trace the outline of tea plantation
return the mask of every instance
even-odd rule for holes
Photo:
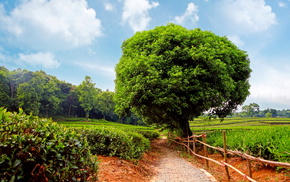
[[[283,162],[290,162],[290,118],[227,118],[222,122],[218,119],[209,120],[205,118],[200,118],[191,122],[191,126],[195,133],[206,132],[207,134],[207,143],[213,146],[219,147],[223,147],[222,131],[226,131],[227,139],[227,146],[229,149],[241,151],[257,157],[261,157],[265,159]]]
[[[150,147],[150,141],[160,135],[154,129],[146,127],[136,127],[118,124],[120,127],[114,126],[114,123],[110,123],[105,121],[81,122],[61,122],[58,124],[49,119],[45,119],[23,114],[22,110],[18,113],[11,113],[0,107],[0,176],[1,182],[4,181],[97,181],[98,164],[96,154],[100,154],[114,156],[118,156],[127,159],[135,159],[140,157]]]

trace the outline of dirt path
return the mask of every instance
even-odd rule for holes
[[[130,161],[114,157],[98,156],[100,164],[99,165],[98,182],[180,182],[200,182],[198,181],[207,182],[217,181],[222,182],[226,182],[227,178],[225,175],[224,169],[214,163],[209,163],[210,167],[208,170],[217,180],[210,178],[212,176],[201,169],[206,165],[203,159],[188,157],[180,157],[182,153],[168,148],[166,140],[159,139],[152,142],[150,150],[146,152],[140,160],[136,161]],[[278,172],[275,168],[268,166],[264,166],[258,163],[254,162],[252,164],[252,170],[254,179],[258,181],[277,182],[277,181],[290,182],[290,170],[285,169]],[[246,161],[239,157],[232,157],[228,159],[230,164],[240,169],[245,173],[247,172],[247,168]],[[245,181],[244,177],[234,171],[230,170],[231,182],[241,181]],[[213,154],[209,157],[219,161],[224,159],[220,154]],[[186,161],[191,161],[191,164]]]
[[[99,182],[212,182],[208,176],[201,170],[195,167],[184,159],[179,156],[178,151],[173,150],[167,147],[167,140],[163,139],[159,139],[152,142],[151,150],[145,153],[143,157],[139,160],[137,164],[132,161],[125,160],[115,157],[98,156],[100,162],[99,167]]]
[[[165,146],[166,142],[165,140],[158,140],[159,144],[158,144],[161,148],[161,149],[164,154],[157,169],[158,173],[151,181],[152,182],[206,182],[211,182],[215,181],[213,177],[210,174],[203,170],[199,169],[184,159],[180,157],[176,151],[170,149]]]

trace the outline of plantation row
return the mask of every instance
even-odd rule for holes
[[[85,181],[89,180],[96,181],[98,166],[97,158],[94,154],[100,154],[114,156],[118,156],[127,159],[133,159],[138,158],[150,147],[150,142],[148,138],[152,139],[160,136],[156,132],[143,128],[137,128],[137,132],[132,132],[133,128],[126,131],[111,127],[107,127],[100,125],[92,125],[92,127],[68,127],[55,123],[48,119],[43,119],[33,116],[24,114],[21,109],[19,114],[8,112],[4,109],[0,107],[0,181]]]
[[[238,117],[236,118],[226,118],[222,121],[219,120],[221,119],[211,119],[210,121],[208,117],[199,117],[190,122],[190,126],[193,131],[198,132],[204,131],[225,130],[246,129],[265,129],[270,127],[274,125],[280,125],[282,124],[286,126],[289,125],[290,127],[290,118],[257,118],[259,117],[243,118]]]

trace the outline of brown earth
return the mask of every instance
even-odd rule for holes
[[[98,177],[100,182],[149,182],[157,176],[158,172],[158,165],[162,157],[166,155],[166,151],[164,147],[168,147],[166,140],[159,139],[152,142],[150,150],[144,154],[140,160],[130,161],[114,157],[98,156],[99,162],[100,160]],[[290,170],[277,170],[271,166],[266,166],[260,163],[252,162],[253,179],[260,182],[290,182]],[[196,157],[191,156],[182,151],[178,151],[179,155],[184,158],[190,162],[198,168],[203,168],[215,177],[216,180],[221,182],[228,181],[225,172],[224,168],[214,163],[209,162],[209,169],[206,169],[205,162],[204,160]],[[247,169],[246,160],[244,160],[239,157],[232,157],[228,159],[228,163],[245,173],[246,173]],[[237,182],[248,181],[245,178],[233,170],[229,169],[230,174],[232,182]],[[213,154],[208,156],[218,161],[222,161],[223,157],[219,154]]]

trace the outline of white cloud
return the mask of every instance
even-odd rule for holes
[[[106,11],[110,11],[114,9],[114,7],[111,3],[107,2],[104,2],[104,6]]]
[[[174,17],[174,22],[176,22],[178,24],[182,25],[186,23],[187,21],[191,21],[189,22],[193,24],[195,23],[199,20],[198,11],[198,7],[193,3],[189,3],[186,10],[183,15]]]
[[[228,39],[232,41],[235,45],[239,46],[243,46],[244,44],[244,43],[240,38],[239,36],[234,35],[231,35],[227,36]]]
[[[228,27],[225,27],[233,32],[241,34],[246,34],[259,32],[268,30],[272,26],[276,24],[276,15],[272,10],[271,6],[267,5],[264,0],[224,0],[221,5],[220,13],[223,14],[223,23]]]
[[[284,68],[279,67],[281,68],[270,67],[263,65],[265,66],[261,66],[257,69],[254,69],[252,75],[253,79],[254,79],[251,84],[252,85],[250,91],[251,92],[250,99],[258,103],[260,102],[263,103],[271,103],[277,105],[284,106],[289,108],[290,106],[290,94],[289,96],[290,90],[289,80],[290,76],[290,69],[287,70],[287,66],[284,66]],[[267,106],[265,107],[269,107],[271,106]]]
[[[0,31],[6,32],[7,35],[14,46],[23,47],[27,48],[28,47],[37,50],[49,49],[50,50],[59,50],[68,49],[90,44],[98,37],[102,35],[101,28],[101,21],[96,18],[96,13],[93,9],[89,8],[85,0],[24,0],[10,12],[6,13],[4,10],[3,5],[0,6]]]
[[[55,58],[54,54],[47,52],[37,52],[39,53],[29,54],[24,54],[20,53],[19,55],[18,62],[21,62],[34,66],[40,65],[44,67],[45,68],[57,68],[61,65],[60,64]]]
[[[114,67],[106,66],[95,63],[87,62],[76,62],[75,60],[74,64],[87,70],[90,70],[96,73],[97,71],[97,73],[101,73],[103,75],[109,76],[113,78],[115,78],[115,72]]]
[[[149,0],[124,0],[124,3],[122,17],[123,22],[127,22],[134,32],[145,30],[149,24],[150,20],[151,22],[151,18],[149,15],[148,11],[153,8],[155,8],[160,5],[159,4],[158,2],[149,2]]]
[[[278,6],[281,7],[285,7],[286,6],[284,2],[278,2]]]

